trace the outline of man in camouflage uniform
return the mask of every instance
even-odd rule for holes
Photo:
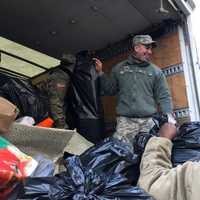
[[[69,86],[70,80],[70,78],[69,73],[72,72],[75,64],[75,56],[74,56],[70,54],[63,54],[62,59],[61,57],[61,62],[60,66],[55,69],[51,72],[50,72],[48,80],[48,90],[50,105],[51,114],[53,119],[55,123],[55,127],[59,128],[63,128],[67,129],[68,127],[66,120],[64,108],[64,99]]]
[[[147,132],[151,129],[154,124],[152,120],[152,115],[158,112],[157,107],[159,106],[161,113],[165,114],[172,113],[172,103],[166,80],[164,75],[160,69],[153,64],[149,62],[152,51],[152,45],[155,44],[150,35],[136,35],[132,41],[132,52],[128,59],[121,62],[112,68],[112,71],[109,78],[102,70],[102,65],[101,61],[95,58],[94,59],[96,63],[96,69],[99,73],[101,82],[102,94],[105,95],[117,95],[117,125],[116,132],[113,136],[131,144],[133,143],[133,140],[136,134],[140,132]]]

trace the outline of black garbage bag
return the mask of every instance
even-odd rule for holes
[[[6,200],[14,200],[18,199],[18,197],[23,195],[24,194],[24,190],[22,181],[17,183],[16,183],[14,187],[13,186],[13,190],[7,195],[9,196],[6,196]],[[0,199],[3,200],[5,199]]]
[[[58,179],[54,176],[51,176],[47,177],[29,177],[24,180],[24,183],[23,187],[24,193],[19,195],[17,199],[23,200],[24,199],[31,200],[29,199],[40,200],[38,199],[45,200],[50,200],[49,196],[50,186],[54,184],[57,180]]]
[[[71,85],[66,96],[66,103],[65,108],[66,106],[66,111],[67,119],[72,119],[67,122],[71,128],[76,128],[78,132],[91,142],[96,143],[102,140],[104,131],[103,114],[103,110],[101,102],[100,87],[100,82],[98,73],[96,71],[94,62],[91,56],[88,51],[80,51],[76,56],[76,64],[74,68],[73,73],[70,73],[71,79]]]
[[[191,122],[187,123],[184,123],[179,129],[177,136],[174,140],[173,142],[172,161],[173,165],[176,166],[179,164],[183,164],[185,162],[189,160],[194,161],[200,161],[200,122]]]
[[[91,148],[85,152],[80,156],[81,163],[89,169],[93,169],[95,172],[100,173],[105,173],[110,170],[117,174],[119,173],[125,175],[128,180],[130,184],[136,185],[139,176],[139,172],[140,156],[134,153],[133,152],[132,148],[127,144],[117,139],[113,138],[108,138]]]
[[[48,100],[45,96],[41,94],[41,92],[32,85],[29,81],[21,80],[17,78],[12,78],[5,76],[7,75],[0,74],[0,77],[3,77],[4,82],[3,80],[0,90],[0,96],[1,96],[7,99],[17,106],[20,111],[18,117],[28,116],[33,117],[36,123],[37,123],[43,120],[48,117],[48,113],[49,109],[48,104]]]
[[[153,199],[140,188],[131,186],[129,182],[125,176],[119,173],[116,173],[114,168],[111,167],[107,172],[102,173],[98,173],[94,170],[90,168],[84,167],[81,162],[80,158],[76,157],[71,157],[67,159],[67,172],[59,175],[59,179],[53,187],[50,187],[51,192],[50,199],[55,200],[73,199],[74,200],[109,200],[114,199],[122,200],[135,199]]]
[[[82,166],[80,159],[76,155],[67,159],[67,171],[60,174],[55,177],[39,178],[28,178],[26,184],[36,185],[40,185],[47,184],[46,190],[43,186],[42,190],[31,194],[30,193],[23,196],[22,199],[35,199],[40,200],[44,199],[55,200],[114,200],[116,199],[121,200],[131,200],[138,199],[152,200],[154,199],[144,192],[141,188],[132,186],[130,184],[127,180],[127,178],[120,174],[114,173],[111,169],[106,173],[97,174],[96,172],[91,169],[88,169]]]
[[[133,144],[134,148],[134,153],[141,159],[143,153],[145,149],[146,145],[151,137],[153,136],[155,136],[150,133],[143,132],[141,133],[140,133],[135,136]]]
[[[158,133],[162,125],[168,122],[168,116],[165,114],[154,114],[152,118],[153,122],[154,122],[154,126],[152,128],[149,132],[151,135],[158,136]]]
[[[51,178],[34,179],[29,178],[28,183],[32,185],[41,185],[45,183],[49,186],[45,189],[41,187],[41,191],[26,195],[26,193],[22,199],[33,199],[66,200],[115,200],[115,199],[122,200],[132,200],[137,199],[154,200],[141,189],[135,186],[139,175],[139,164],[138,156],[132,152],[128,145],[116,139],[107,139],[96,146],[91,148],[80,156],[72,156],[65,159],[66,172],[61,173]]]

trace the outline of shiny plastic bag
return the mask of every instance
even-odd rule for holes
[[[110,170],[114,173],[118,174],[119,173],[125,176],[131,184],[135,185],[137,182],[139,176],[139,172],[140,156],[139,156],[133,152],[132,148],[127,144],[117,139],[113,138],[108,138],[103,141],[97,145],[96,145],[85,152],[80,156],[80,159],[83,165],[88,167],[86,168],[91,169],[98,173],[107,172]]]
[[[43,199],[52,200],[116,200],[114,199],[123,200],[137,200],[141,199],[146,200],[152,200],[154,199],[144,192],[141,188],[137,187],[131,186],[129,182],[123,175],[116,173],[110,170],[106,173],[97,174],[91,169],[85,169],[82,165],[80,159],[76,156],[67,159],[67,171],[60,174],[55,177],[43,178],[28,178],[27,184],[35,185],[38,186],[46,184],[46,190],[43,186],[40,191],[30,194],[26,195],[21,199],[26,199],[45,200]]]
[[[101,102],[100,87],[100,83],[99,76],[97,72],[93,61],[91,56],[88,51],[80,51],[76,56],[76,64],[73,73],[70,73],[71,80],[71,84],[69,88],[68,93],[66,97],[66,111],[67,119],[72,119],[68,121],[68,123],[71,129],[76,128],[78,132],[82,135],[88,140],[96,144],[103,139],[104,127],[103,122],[103,108]]]
[[[127,178],[121,173],[117,172],[115,167],[112,167],[108,170],[100,173],[101,169],[96,170],[91,168],[86,168],[82,165],[81,160],[77,157],[71,157],[67,159],[67,172],[59,175],[57,180],[55,184],[49,189],[51,190],[50,199],[55,200],[73,199],[74,200],[112,200],[116,199],[120,200],[137,199],[137,200],[142,199],[149,199],[147,200],[153,199],[141,189],[137,187],[131,186]]]
[[[36,123],[37,123],[48,117],[49,112],[48,114],[49,109],[48,104],[48,99],[43,95],[42,95],[40,91],[32,85],[29,81],[21,80],[20,79],[7,77],[6,75],[0,74],[0,78],[3,77],[4,82],[3,80],[0,90],[0,96],[4,97],[17,106],[20,111],[18,117],[28,116],[33,117]]]
[[[183,164],[185,162],[189,160],[194,161],[200,161],[200,122],[190,122],[188,123],[184,123],[179,129],[177,137],[173,140],[174,146],[173,144],[172,159],[173,165],[176,166],[179,164]]]
[[[138,200],[142,199],[147,200],[154,200],[141,189],[135,186],[139,175],[139,165],[140,163],[137,155],[133,153],[129,146],[116,139],[107,139],[88,150],[80,156],[74,156],[66,158],[65,161],[66,172],[61,173],[53,177],[37,179],[33,178],[28,179],[29,183],[39,185],[46,183],[48,187],[37,192],[24,196],[24,199],[29,198],[39,199],[60,200],[124,200]]]
[[[23,198],[28,199],[33,199],[38,198],[41,194],[44,200],[45,194],[47,194],[48,193],[50,185],[52,185],[55,181],[53,176],[55,168],[53,161],[50,160],[46,158],[41,155],[37,155],[36,157],[35,155],[35,160],[37,160],[38,164],[37,168],[35,169],[31,175],[24,180],[23,179],[23,184],[22,184],[15,188],[11,194],[10,193],[10,197],[16,196],[19,197],[14,199],[20,199],[22,200]]]
[[[0,137],[0,199],[3,199],[13,191],[16,186],[19,183],[26,177],[32,174],[35,169],[37,168],[38,164],[36,160],[22,152],[8,141],[2,137]]]

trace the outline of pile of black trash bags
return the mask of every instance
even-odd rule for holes
[[[20,199],[34,199],[38,200],[42,199],[51,200],[65,200],[69,199],[76,200],[112,200],[116,199],[121,200],[138,199],[152,200],[155,199],[140,188],[136,186],[139,176],[139,167],[142,154],[148,141],[163,122],[163,118],[156,124],[150,134],[142,133],[135,138],[134,145],[134,151],[126,144],[114,138],[108,138],[88,150],[79,156],[69,156],[68,154],[64,155],[64,164],[67,170],[53,177],[45,177],[29,178],[25,181],[24,192],[20,197]],[[183,124],[180,128],[177,136],[173,142],[174,144],[172,158],[173,165],[181,164],[188,160],[200,160],[200,122],[191,122]]]
[[[161,122],[156,123],[150,134],[144,133],[139,134],[135,139],[134,146],[134,150],[127,144],[123,143],[117,139],[111,138],[106,139],[88,150],[79,156],[72,156],[64,153],[64,164],[66,168],[66,171],[52,177],[46,177],[28,178],[25,182],[24,192],[19,199],[21,199],[66,200],[68,199],[73,200],[113,200],[115,199],[120,200],[131,200],[138,199],[153,200],[153,198],[140,188],[136,186],[139,176],[139,167],[142,154],[148,141],[153,135],[157,134],[155,130],[158,130],[160,125],[164,122],[165,118],[162,118]],[[190,122],[182,125],[179,129],[177,137],[173,141],[174,145],[173,149],[172,158],[173,165],[181,164],[188,160],[199,161],[200,159],[200,122]]]
[[[67,200],[112,200],[116,199],[121,200],[131,200],[136,199],[153,200],[153,198],[140,188],[136,186],[139,175],[139,165],[141,156],[133,152],[132,148],[128,145],[114,138],[108,138],[88,150],[80,156],[70,156],[64,159],[64,164],[67,170],[53,177],[35,178],[27,178],[25,185],[25,193],[19,199],[27,199]]]
[[[5,98],[17,106],[20,112],[19,113],[18,118],[25,116],[29,116],[34,118],[36,124],[42,121],[49,116],[49,107],[48,98],[40,91],[34,86],[33,86],[29,80],[23,80],[18,78],[10,77],[6,74],[0,73],[0,82],[1,86],[0,91],[0,96]]]

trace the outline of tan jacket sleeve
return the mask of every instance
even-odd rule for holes
[[[141,172],[139,180],[138,185],[151,195],[157,200],[195,200],[200,199],[200,190],[199,186],[200,178],[200,166],[199,162],[192,162],[188,161],[182,165],[177,166],[176,168],[172,168],[171,157],[172,144],[171,141],[165,138],[157,137],[153,137],[148,142],[143,155],[140,167],[140,172]]]

